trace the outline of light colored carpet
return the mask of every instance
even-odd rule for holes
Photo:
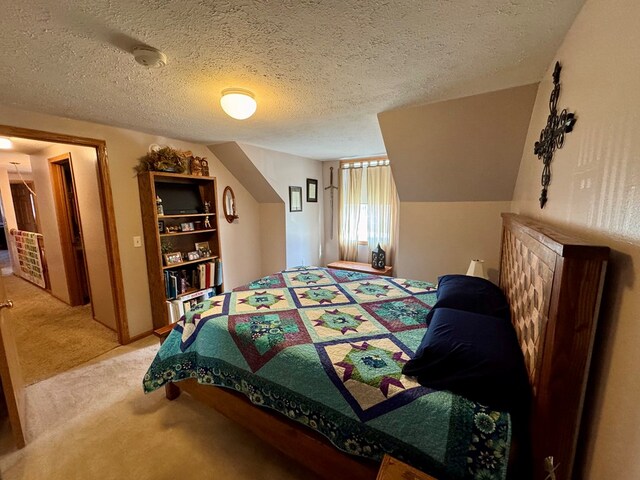
[[[7,292],[7,296],[14,304],[11,314],[23,376],[26,384],[31,384],[77,366],[118,346],[116,333],[93,319],[91,313],[91,306],[70,307],[41,289],[13,275],[2,276]]]
[[[294,464],[281,454],[221,415],[184,394],[172,403],[165,399],[163,390],[144,396],[141,384],[142,378],[158,347],[155,339],[149,337],[128,346],[120,347],[84,365],[33,385],[27,388],[27,423],[28,445],[20,451],[12,450],[10,432],[6,425],[0,432],[0,468],[3,480],[66,480],[179,479],[183,480],[198,479],[303,479],[314,480],[314,475]]]

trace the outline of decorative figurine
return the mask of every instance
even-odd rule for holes
[[[209,201],[205,201],[204,204],[204,213],[210,213],[211,202]]]
[[[207,158],[201,158],[201,162],[202,176],[208,177],[209,175],[209,168],[208,161],[205,159]]]
[[[160,215],[164,215],[164,212],[162,203],[162,199],[158,196],[156,195],[157,214]]]
[[[204,222],[204,229],[210,229],[211,227],[210,221],[209,220],[209,216],[206,216]]]
[[[385,251],[381,247],[379,243],[377,247],[372,253],[372,259],[371,266],[376,269],[383,270],[386,265],[386,255]]]
[[[191,157],[190,161],[191,175],[198,176],[202,176],[202,165],[201,158],[196,156],[197,157]]]

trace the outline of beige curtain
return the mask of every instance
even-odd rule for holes
[[[340,182],[339,203],[340,207],[339,222],[339,254],[341,260],[353,261],[357,261],[358,245],[357,231],[360,213],[361,194],[362,182],[362,169],[358,168],[356,169],[352,168],[347,170],[340,168]]]
[[[368,225],[368,245],[371,250],[376,249],[378,244],[386,251],[386,265],[393,265],[393,261],[396,245],[398,222],[398,210],[399,202],[396,188],[391,171],[391,166],[373,166],[367,169]]]

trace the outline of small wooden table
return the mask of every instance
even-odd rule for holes
[[[385,455],[378,473],[376,480],[437,480],[436,478],[429,475],[404,463],[389,455]]]
[[[348,261],[337,261],[328,264],[327,267],[333,269],[353,271],[370,274],[373,274],[383,276],[392,276],[393,270],[393,266],[387,266],[383,269],[376,269],[372,268],[370,264],[365,263]]]

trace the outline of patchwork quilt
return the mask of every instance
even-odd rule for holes
[[[505,479],[511,436],[511,422],[508,414],[496,411],[448,392],[428,389],[401,373],[404,363],[412,357],[426,331],[425,318],[436,299],[435,286],[425,282],[313,267],[299,267],[261,278],[235,290],[204,301],[182,318],[162,346],[144,378],[144,392],[152,392],[167,383],[195,377],[199,383],[229,388],[244,393],[254,404],[274,409],[324,435],[338,448],[348,453],[378,460],[388,453],[442,479]]]

